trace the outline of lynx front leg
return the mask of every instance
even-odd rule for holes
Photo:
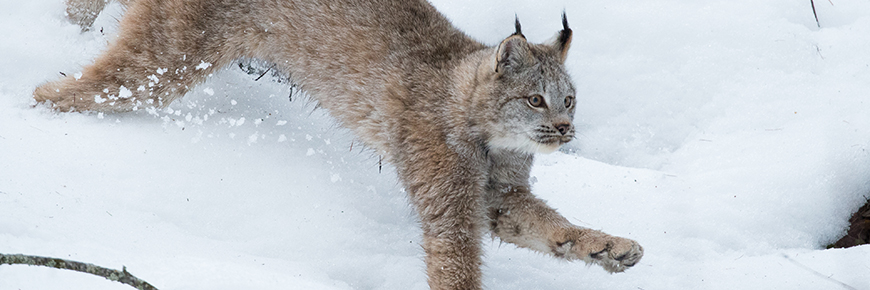
[[[542,201],[532,195],[527,186],[505,187],[497,189],[493,188],[488,194],[488,214],[492,233],[504,241],[569,260],[582,260],[600,265],[610,272],[621,272],[637,263],[643,255],[643,248],[633,240],[612,236],[599,231],[584,228],[573,225]]]
[[[429,287],[433,290],[477,290],[482,289],[481,269],[482,259],[481,237],[483,233],[485,215],[482,200],[484,188],[484,179],[479,171],[480,165],[473,163],[474,159],[468,161],[448,149],[446,144],[424,141],[425,131],[418,131],[406,140],[412,140],[398,159],[397,166],[400,177],[405,185],[411,201],[419,215],[423,234],[423,245],[426,255],[426,263]]]
[[[421,218],[423,233],[423,247],[426,253],[426,262],[430,288],[434,290],[468,290],[481,289],[482,282],[480,268],[481,264],[480,225],[481,210],[479,202],[474,202],[474,198],[467,195],[468,191],[461,190],[457,191],[429,188],[414,195],[415,203]]]

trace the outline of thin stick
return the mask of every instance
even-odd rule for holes
[[[816,11],[815,7],[814,2],[813,0],[810,0],[812,9],[814,16],[815,20],[817,23],[817,27],[820,28],[820,25],[818,17]],[[831,4],[833,4],[832,2]]]
[[[842,282],[825,275],[796,261],[787,255],[783,253],[783,257],[792,263],[816,275],[817,276],[830,281],[830,282],[835,283],[841,286],[846,289],[853,290],[858,290],[858,289]]]
[[[259,81],[262,77],[274,67],[275,67],[275,64],[274,64],[268,68],[258,77],[254,80],[256,81]]]
[[[121,271],[105,268],[91,264],[55,258],[44,257],[15,254],[10,255],[0,254],[0,265],[9,264],[9,265],[18,264],[49,267],[53,268],[71,270],[86,273],[98,276],[114,281],[129,285],[140,290],[156,290],[158,289],[144,281],[137,278],[126,271],[126,267]]]

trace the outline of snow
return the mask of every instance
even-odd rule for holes
[[[690,0],[476,1],[437,0],[434,5],[471,36],[491,45],[513,32],[514,15],[522,22],[524,34],[533,42],[547,41],[561,26],[559,15],[565,10],[575,34],[567,65],[578,87],[576,123],[579,139],[556,153],[539,156],[532,173],[533,191],[575,223],[639,241],[647,253],[640,264],[624,273],[611,275],[598,268],[564,262],[486,238],[485,286],[494,289],[870,289],[870,246],[823,250],[845,232],[849,216],[870,194],[870,104],[866,102],[870,86],[870,2],[849,0],[815,1],[820,27],[816,24],[808,1]],[[167,110],[142,110],[125,114],[58,113],[33,105],[29,94],[41,83],[78,72],[113,39],[121,9],[114,3],[96,22],[97,29],[84,33],[63,20],[63,0],[0,1],[0,220],[0,252],[55,256],[127,270],[162,289],[427,289],[417,220],[392,170],[312,104],[296,98],[289,103],[290,87],[250,76],[234,68],[222,70]],[[0,289],[129,289],[124,285],[70,271],[6,265],[0,267]]]
[[[200,61],[200,65],[199,63],[195,68],[197,70],[207,69],[208,68],[212,66],[212,65],[213,64],[202,61]]]
[[[119,93],[118,97],[124,99],[130,98],[132,95],[132,91],[129,90],[129,89],[122,85],[122,86],[119,87]]]

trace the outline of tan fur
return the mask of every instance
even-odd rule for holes
[[[569,260],[581,260],[602,265],[608,271],[619,272],[637,263],[644,252],[636,242],[573,225],[530,192],[528,180],[534,152],[552,151],[573,138],[574,87],[563,66],[572,35],[566,23],[552,44],[527,44],[517,21],[517,32],[495,47],[486,46],[461,33],[425,0],[137,0],[128,4],[126,15],[121,19],[119,36],[93,64],[84,68],[80,79],[69,77],[43,85],[34,90],[34,98],[60,111],[93,111],[120,112],[155,106],[160,108],[179,98],[215,70],[225,67],[239,57],[250,57],[272,62],[370,147],[394,165],[422,222],[429,285],[433,289],[481,289],[481,236],[487,230],[504,241]],[[105,0],[68,0],[71,21],[87,27],[105,5]]]

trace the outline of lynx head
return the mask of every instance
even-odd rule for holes
[[[524,38],[518,19],[516,23],[516,32],[501,42],[494,55],[494,70],[489,99],[497,111],[488,125],[489,135],[488,146],[492,148],[515,150],[531,153],[537,152],[550,153],[574,138],[575,130],[572,123],[576,105],[574,84],[563,66],[572,37],[572,32],[563,13],[563,28],[551,42],[542,44],[531,44]]]

